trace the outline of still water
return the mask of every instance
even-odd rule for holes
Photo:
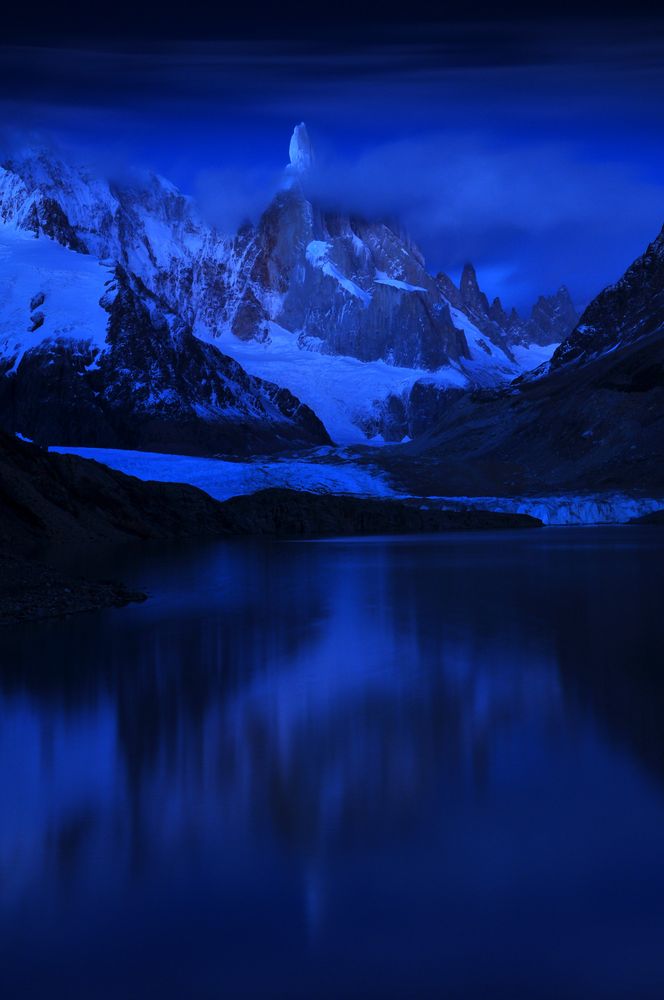
[[[75,999],[209,998],[660,997],[664,996],[664,533],[659,528],[553,528],[512,534],[266,544],[228,543],[154,551],[129,549],[114,557],[113,574],[151,592],[145,605],[0,631],[0,995],[6,1000],[40,997]]]

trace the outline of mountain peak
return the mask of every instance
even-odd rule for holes
[[[479,290],[479,288],[476,271],[472,263],[468,262],[464,264],[460,284],[460,288],[463,293],[465,287],[467,290]]]
[[[289,145],[289,157],[291,170],[299,174],[304,173],[310,169],[313,163],[314,157],[311,143],[305,123],[303,122],[295,126]]]
[[[459,287],[464,304],[471,309],[479,312],[485,315],[489,315],[490,311],[490,307],[486,296],[479,287],[477,276],[474,266],[470,263],[466,263],[463,268]]]

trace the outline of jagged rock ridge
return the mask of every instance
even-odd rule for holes
[[[396,453],[378,453],[388,466],[401,477],[400,484],[418,493],[508,495],[570,491],[637,491],[651,497],[664,496],[664,229],[641,257],[632,264],[618,282],[604,290],[584,311],[580,323],[545,366],[499,391],[458,394],[440,409],[421,438]]]
[[[568,339],[553,354],[550,366],[552,370],[571,364],[582,364],[605,353],[664,330],[664,227],[644,254],[637,258],[618,281],[604,290],[594,299],[583,313],[578,324]]]
[[[60,443],[120,443],[155,448],[248,450],[327,442],[329,436],[310,411],[323,413],[336,438],[402,434],[416,425],[388,419],[390,410],[407,405],[412,388],[427,372],[440,389],[499,384],[544,360],[541,353],[530,356],[530,344],[552,343],[563,331],[564,301],[541,300],[526,323],[485,298],[471,269],[465,270],[459,290],[445,276],[431,277],[417,248],[394,224],[325,211],[307,196],[307,176],[316,161],[304,123],[293,132],[282,187],[255,226],[246,225],[234,236],[221,234],[201,219],[193,202],[158,175],[134,176],[108,181],[50,151],[29,152],[6,161],[0,171],[0,216],[4,231],[30,234],[68,249],[89,295],[94,285],[94,261],[118,264],[135,298],[143,297],[146,313],[172,317],[169,327],[191,333],[159,339],[150,326],[149,349],[116,345],[122,324],[137,337],[136,309],[127,306],[126,322],[115,313],[114,333],[93,302],[82,323],[80,315],[69,321],[71,301],[52,288],[46,303],[33,304],[44,289],[31,286],[24,302],[0,318],[0,335],[6,380],[0,389],[0,419],[11,429],[44,436],[48,411],[52,433],[84,436],[60,438]],[[114,398],[117,428],[123,405],[127,409],[126,430],[109,431],[107,407]],[[363,362],[363,378],[342,359]],[[48,402],[41,417],[35,400],[44,393]],[[202,348],[201,342],[222,348],[224,354]],[[167,341],[173,357],[166,363],[163,349]],[[210,373],[215,364],[219,370],[218,385]],[[182,413],[174,398],[181,395]]]
[[[566,286],[561,286],[555,294],[548,296],[540,296],[533,306],[528,317],[524,319],[514,307],[508,313],[497,296],[490,304],[486,294],[480,289],[475,268],[468,262],[464,267],[458,288],[445,273],[437,274],[437,283],[448,299],[455,307],[465,313],[486,336],[511,356],[513,346],[535,344],[540,346],[557,345],[567,338],[578,322],[578,315]]]
[[[149,178],[146,188],[116,190],[42,154],[17,164],[9,164],[0,177],[0,203],[3,222],[0,246],[5,261],[0,329],[0,419],[6,428],[43,442],[128,447],[201,454],[270,452],[286,448],[330,443],[319,419],[286,389],[247,374],[236,361],[194,335],[189,320],[193,310],[187,289],[192,283],[192,252],[199,252],[208,238],[189,217],[186,200],[160,178]],[[61,207],[53,214],[54,195],[67,202],[70,219]]]
[[[497,299],[491,307],[470,264],[464,270],[459,290],[445,274],[434,277],[427,272],[421,252],[399,229],[388,223],[325,211],[308,197],[306,179],[314,159],[310,141],[303,123],[296,128],[291,143],[287,188],[276,196],[255,228],[247,228],[238,244],[240,264],[236,280],[237,306],[231,321],[232,331],[241,338],[269,339],[271,322],[299,334],[302,345],[367,361],[382,359],[400,366],[435,371],[445,365],[455,365],[468,375],[473,369],[464,363],[478,361],[502,374],[511,367],[512,376],[520,368],[511,350],[511,344],[556,344],[572,330],[577,318],[566,288],[549,299],[540,298],[526,322],[514,311],[507,317]],[[455,323],[458,309],[477,329]],[[478,330],[491,344],[478,345]]]

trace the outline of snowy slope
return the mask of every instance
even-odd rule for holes
[[[361,424],[368,422],[382,403],[392,395],[406,395],[419,379],[425,377],[443,386],[464,388],[468,381],[457,367],[447,366],[432,374],[422,369],[402,368],[383,361],[363,362],[356,358],[322,353],[314,347],[303,349],[297,335],[271,323],[269,327],[270,338],[269,342],[243,341],[230,337],[223,341],[225,351],[249,373],[284,386],[315,411],[336,443],[343,445],[368,442]],[[380,444],[381,438],[371,438],[368,443]]]
[[[511,357],[497,344],[480,331],[460,309],[451,307],[450,312],[455,325],[464,332],[471,359],[459,362],[463,371],[474,385],[485,386],[496,386],[511,381],[527,370],[548,359],[557,347],[555,343],[543,347],[539,346],[522,347],[510,346]]]
[[[407,394],[417,380],[425,377],[441,386],[464,388],[469,374],[475,382],[492,384],[513,378],[523,369],[487,340],[459,310],[451,309],[454,322],[466,336],[473,361],[447,366],[433,373],[421,369],[400,367],[383,361],[363,362],[353,357],[320,353],[313,342],[304,350],[298,336],[271,322],[268,342],[244,341],[227,334],[222,340],[210,338],[249,373],[285,387],[317,413],[335,442],[342,445],[367,441],[362,426],[389,396]],[[43,236],[37,239],[30,233],[7,224],[0,226],[0,351],[16,368],[24,352],[51,338],[73,338],[103,349],[109,315],[100,303],[113,272],[93,257],[72,251]],[[528,350],[536,351],[532,366],[547,360],[552,348],[516,348],[524,358],[523,368],[529,363]],[[29,304],[43,298],[32,310]],[[33,317],[41,321],[36,329]]]
[[[134,275],[118,265],[105,265],[92,255],[66,247],[43,232],[23,229],[14,218],[0,225],[0,420],[5,428],[43,443],[59,441],[75,444],[146,447],[155,450],[201,453],[265,454],[288,448],[330,443],[320,420],[285,389],[250,376],[215,344],[204,343],[194,337],[186,323]]]
[[[88,342],[98,348],[104,347],[109,314],[99,304],[106,290],[105,284],[111,277],[110,270],[94,258],[74,252],[45,237],[35,239],[33,235],[7,224],[0,226],[0,355],[11,360],[15,369],[25,352],[49,339],[72,339]]]

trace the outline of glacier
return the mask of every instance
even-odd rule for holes
[[[367,498],[415,499],[395,489],[386,474],[357,459],[350,449],[323,447],[295,455],[285,455],[272,458],[240,461],[105,448],[53,446],[48,450],[63,454],[73,454],[103,463],[117,470],[144,480],[187,483],[202,489],[215,499],[222,501],[234,496],[276,487],[307,491],[354,495]],[[451,496],[417,498],[422,507],[455,510],[471,508],[498,512],[530,514],[549,526],[624,524],[636,517],[664,508],[664,498],[630,496],[620,493],[578,495],[571,494],[527,497]]]
[[[334,442],[342,446],[357,444],[382,445],[383,439],[380,434],[368,439],[362,426],[390,396],[407,396],[415,383],[423,379],[445,388],[467,388],[467,379],[457,366],[447,365],[435,372],[398,366],[383,360],[365,362],[347,355],[321,353],[316,342],[304,341],[298,335],[273,322],[268,324],[269,340],[262,342],[255,339],[244,341],[234,337],[224,341],[224,351],[250,374],[285,387],[318,415]]]
[[[574,495],[558,495],[539,497],[430,497],[427,505],[443,509],[473,508],[499,512],[528,514],[541,520],[543,524],[553,526],[619,524],[628,523],[631,519],[664,508],[664,498],[635,497],[619,493],[606,494]]]
[[[49,451],[65,454],[73,454],[100,462],[123,473],[148,481],[187,483],[203,490],[215,499],[222,501],[241,494],[249,494],[265,488],[277,487],[316,492],[351,494],[364,497],[385,498],[398,496],[381,473],[357,462],[335,449],[322,447],[300,455],[241,461],[126,450],[83,447],[52,446]]]

